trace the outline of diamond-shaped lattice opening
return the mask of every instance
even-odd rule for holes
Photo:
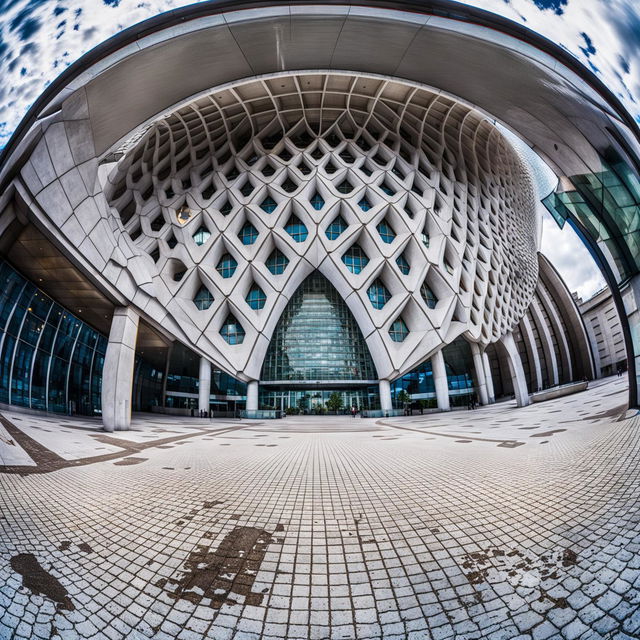
[[[216,190],[215,185],[212,183],[208,186],[201,192],[203,199],[208,200],[215,194]]]
[[[341,142],[341,140],[335,132],[336,131],[332,131],[329,135],[325,136],[324,139],[331,147],[335,147],[339,145]]]
[[[230,169],[225,175],[226,181],[230,182],[236,179],[240,174],[240,173],[238,169],[234,164]]]
[[[232,314],[229,314],[226,318],[220,330],[220,334],[227,343],[231,345],[241,344],[244,340],[245,332],[242,326]]]
[[[247,180],[240,189],[241,194],[246,197],[250,195],[253,191],[254,189],[254,185],[250,182],[252,181]]]
[[[323,207],[325,203],[325,201],[320,194],[316,191],[312,197],[311,196],[310,202],[313,208],[317,210],[321,210]]]
[[[386,221],[382,221],[376,227],[379,234],[382,240],[387,244],[391,244],[396,236],[395,232],[392,228]]]
[[[372,207],[371,203],[369,201],[366,197],[363,197],[358,203],[358,204],[363,211],[369,211]]]
[[[165,220],[161,212],[150,222],[150,227],[152,231],[157,232],[163,228],[165,224]]]
[[[353,190],[353,186],[349,181],[345,179],[340,183],[337,187],[338,192],[345,194],[349,193]]]
[[[403,342],[409,333],[409,329],[403,319],[399,317],[392,323],[390,327],[388,332],[390,337],[392,341],[397,342]]]
[[[232,210],[232,206],[229,200],[227,199],[222,205],[219,210],[220,210],[220,213],[224,216],[228,215],[231,211]]]
[[[355,160],[354,156],[348,151],[344,149],[339,155],[342,160],[346,163],[348,164],[352,164]]]
[[[325,234],[329,240],[334,240],[338,238],[348,227],[348,225],[342,216],[338,215],[333,220],[326,229]]]
[[[282,183],[281,187],[284,191],[288,193],[292,193],[296,191],[298,189],[298,185],[289,177],[287,177],[287,179]]]
[[[305,130],[300,133],[295,135],[290,138],[294,145],[300,149],[304,149],[312,143],[314,138]]]
[[[390,293],[379,279],[376,279],[367,290],[368,297],[373,307],[377,309],[382,309],[391,297]]]
[[[229,278],[233,276],[236,270],[237,266],[237,261],[229,253],[225,253],[220,259],[216,267],[216,269],[220,275],[224,278]]]
[[[307,175],[311,173],[311,168],[303,161],[298,165],[298,169],[303,175]]]
[[[197,231],[192,236],[194,241],[196,245],[201,246],[205,244],[210,237],[211,233],[205,225],[201,225]]]
[[[389,196],[393,196],[396,194],[396,190],[390,186],[388,182],[384,181],[379,187],[379,189]]]
[[[335,173],[337,171],[337,167],[331,162],[328,162],[325,168],[326,173],[331,174]]]
[[[265,263],[270,272],[274,275],[278,275],[283,273],[287,267],[289,263],[289,259],[279,250],[275,249],[270,255]]]
[[[275,173],[275,169],[270,163],[266,163],[262,170],[262,174],[266,177],[270,177],[271,176]]]
[[[359,169],[362,173],[368,177],[370,177],[372,174],[373,173],[371,169],[367,166],[363,164]]]
[[[200,310],[205,310],[209,308],[212,304],[214,300],[213,294],[210,291],[206,286],[202,285],[196,294],[193,300],[195,306]]]
[[[261,309],[265,306],[266,300],[266,295],[262,289],[257,285],[254,284],[249,291],[246,297],[246,302],[252,309],[257,310]]]
[[[281,159],[286,162],[292,158],[292,154],[290,153],[288,149],[285,148],[278,154]]]
[[[272,213],[277,208],[277,204],[275,200],[268,195],[260,204],[260,206],[264,211],[268,213]]]
[[[259,234],[256,228],[252,224],[247,222],[242,228],[238,234],[239,238],[244,245],[249,245],[253,244],[256,240]]]
[[[291,215],[285,226],[285,231],[297,242],[304,242],[308,235],[308,231],[306,227],[299,218],[295,215]]]
[[[157,263],[160,257],[160,253],[159,246],[156,244],[153,250],[149,252],[150,257],[154,260],[153,261]]]
[[[396,163],[391,170],[392,173],[402,180],[404,180],[406,176],[402,170],[401,169],[398,162],[396,162]]]
[[[354,274],[358,274],[365,268],[369,261],[368,257],[362,248],[357,244],[350,247],[342,256],[342,260],[348,269]]]
[[[408,275],[410,271],[410,264],[404,256],[404,253],[396,259],[396,263],[400,272],[404,275]]]
[[[324,155],[323,151],[321,150],[319,146],[311,153],[311,157],[315,159],[316,160],[320,160]]]
[[[420,293],[428,308],[434,309],[438,303],[439,299],[433,291],[425,280],[421,286]]]
[[[174,249],[177,244],[177,240],[174,233],[172,232],[169,236],[166,241],[170,249]],[[132,234],[132,239],[135,239]]]

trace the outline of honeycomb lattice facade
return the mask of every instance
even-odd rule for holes
[[[332,283],[351,309],[365,338],[381,379],[405,373],[461,334],[486,346],[516,327],[531,302],[538,278],[536,201],[533,182],[525,163],[493,123],[475,109],[430,90],[373,77],[313,73],[272,77],[239,84],[201,96],[151,124],[144,134],[126,146],[105,190],[113,214],[119,216],[135,253],[143,256],[153,285],[148,289],[198,347],[209,354],[214,363],[245,379],[257,379],[272,333],[286,305],[304,279],[316,268]]]

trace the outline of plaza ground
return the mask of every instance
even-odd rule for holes
[[[377,420],[346,417],[292,417],[277,421],[210,420],[137,414],[132,431],[105,434],[97,421],[4,412],[0,428],[0,472],[3,534],[0,549],[0,638],[215,639],[364,639],[639,638],[640,630],[640,418],[626,411],[627,380],[611,377],[578,394],[517,410],[513,401],[469,411]]]

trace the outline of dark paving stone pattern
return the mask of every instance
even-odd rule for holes
[[[33,454],[31,465],[0,467],[0,639],[185,640],[319,640],[350,639],[377,640],[636,639],[640,637],[640,418],[625,414],[617,387],[606,387],[555,403],[516,410],[508,403],[476,411],[375,421],[334,418],[287,419],[281,422],[189,423],[150,418],[135,432],[103,435],[45,423],[53,434],[35,429],[46,422],[9,417],[9,456],[17,446]],[[95,451],[96,435],[110,453]],[[72,453],[83,464],[68,464]]]

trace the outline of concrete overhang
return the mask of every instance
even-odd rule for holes
[[[86,91],[96,152],[100,157],[114,149],[142,125],[197,94],[240,79],[281,72],[314,69],[368,72],[402,79],[440,89],[478,107],[518,134],[551,165],[559,176],[599,170],[599,155],[615,141],[636,159],[640,154],[637,125],[610,91],[566,51],[529,30],[491,13],[451,2],[403,3],[370,1],[365,7],[346,2],[300,3],[274,2],[205,2],[161,15],[128,29],[88,53],[62,75],[30,111],[0,158],[1,176],[6,173],[39,128],[39,122],[54,114],[64,100],[80,89]]]

